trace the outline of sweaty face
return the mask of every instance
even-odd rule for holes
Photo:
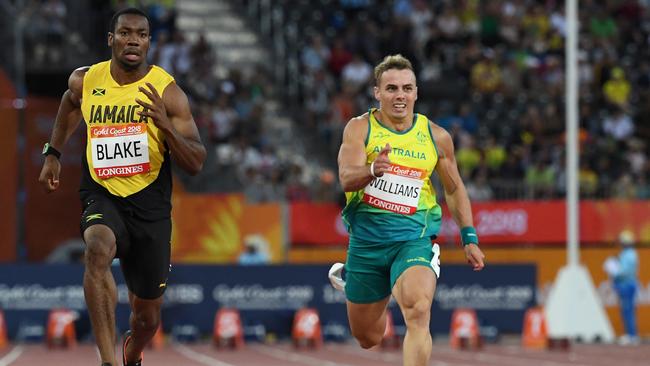
[[[121,66],[127,70],[137,69],[142,63],[146,61],[146,56],[149,48],[150,42],[149,26],[146,18],[136,14],[124,14],[118,17],[114,33],[109,32],[108,43],[112,49],[113,59],[118,61]]]
[[[375,89],[375,98],[379,101],[381,110],[394,120],[404,120],[412,116],[414,108],[414,104],[417,99],[417,92],[416,79],[414,74],[411,70],[407,69],[400,70],[396,69],[389,69],[382,74],[379,81],[379,85]]]

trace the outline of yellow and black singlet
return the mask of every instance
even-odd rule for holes
[[[146,95],[137,89],[141,86],[147,89],[146,82],[152,83],[160,96],[174,78],[161,68],[153,65],[145,76],[136,82],[120,86],[113,78],[110,72],[111,60],[92,65],[84,76],[81,109],[86,126],[87,137],[86,152],[83,157],[83,173],[80,191],[108,193],[123,207],[148,220],[162,219],[170,216],[171,206],[171,171],[169,155],[164,133],[158,129],[150,118],[141,117],[137,112],[144,109],[134,99],[149,101]]]
[[[438,153],[427,117],[415,113],[412,126],[404,131],[396,131],[385,126],[373,115],[377,110],[373,108],[368,112],[368,132],[365,151],[367,156],[366,164],[370,164],[387,143],[393,148],[389,154],[392,169],[380,177],[376,178],[361,190],[354,192],[346,192],[346,206],[343,211],[343,219],[347,227],[351,238],[370,242],[403,241],[436,236],[441,224],[441,209],[436,200],[436,193],[429,179],[438,162]]]

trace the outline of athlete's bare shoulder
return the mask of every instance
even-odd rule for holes
[[[448,131],[434,122],[430,120],[429,121],[429,126],[434,139],[439,140],[444,140],[451,137]]]
[[[454,149],[453,145],[453,141],[449,132],[439,125],[432,121],[429,121],[429,125],[434,140],[438,147],[442,150],[443,156],[450,154],[453,154]]]
[[[368,112],[367,112],[359,116],[351,118],[345,126],[345,130],[343,132],[344,137],[346,136],[360,138],[364,141],[368,132]]]
[[[83,88],[83,80],[86,73],[90,68],[90,66],[84,66],[76,69],[72,72],[69,78],[68,83],[68,87],[72,93],[80,98],[82,94]]]
[[[369,116],[368,112],[361,115],[351,118],[346,125],[345,129],[356,134],[363,134],[363,135],[367,134],[367,129]]]

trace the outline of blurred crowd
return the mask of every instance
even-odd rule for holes
[[[203,34],[190,43],[175,25],[177,13],[175,0],[157,1],[117,0],[97,3],[107,14],[126,6],[138,6],[147,11],[152,21],[152,44],[149,61],[168,70],[189,96],[194,116],[210,152],[201,190],[220,190],[219,180],[235,180],[231,187],[243,191],[251,202],[287,200],[332,201],[341,198],[334,167],[344,123],[377,104],[373,97],[373,66],[388,54],[401,53],[414,63],[420,95],[415,109],[448,130],[453,137],[459,167],[472,200],[561,198],[565,195],[564,94],[565,69],[564,48],[567,27],[562,0],[439,0],[360,0],[278,1],[299,25],[297,51],[300,67],[300,119],[295,121],[309,134],[318,136],[325,161],[331,162],[331,169],[314,166],[312,157],[284,151],[264,132],[271,101],[281,100],[283,89],[273,80],[263,59],[253,71],[232,69],[218,74],[218,54]],[[580,159],[579,182],[583,198],[650,199],[650,165],[648,158],[650,135],[650,0],[581,0],[579,11]],[[33,0],[27,34],[34,43],[31,56],[46,63],[61,58],[59,44],[66,41],[66,6],[64,0]]]
[[[307,123],[326,141],[332,160],[340,141],[341,131],[348,120],[375,105],[372,90],[374,83],[373,68],[386,54],[401,53],[415,64],[420,96],[415,108],[448,130],[453,136],[458,164],[473,200],[562,198],[565,193],[564,96],[565,66],[564,51],[567,26],[563,1],[509,0],[482,1],[366,0],[320,1],[327,6],[314,7],[312,2],[303,2],[301,18],[305,27],[301,57],[304,78],[302,82]],[[650,18],[647,1],[625,0],[592,1],[582,0],[579,13],[580,157],[579,183],[582,197],[590,198],[649,199],[650,195],[648,152],[650,107],[650,68],[648,49],[650,38]]]

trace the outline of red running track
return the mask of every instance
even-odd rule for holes
[[[366,351],[352,343],[328,343],[318,350],[306,349],[296,349],[288,343],[279,343],[271,345],[256,343],[248,343],[243,350],[220,350],[207,343],[195,344],[168,344],[160,350],[146,350],[143,365],[148,366],[293,366],[376,366],[401,365],[401,350]],[[532,365],[557,366],[573,365],[594,366],[633,366],[650,364],[650,343],[632,347],[625,347],[613,345],[572,345],[569,351],[538,351],[524,349],[518,345],[488,345],[480,351],[470,350],[455,350],[443,343],[434,343],[432,357],[429,366],[447,366],[451,365],[468,366],[509,366]],[[51,350],[40,344],[12,345],[0,350],[0,366],[61,366],[80,365],[99,366],[100,362],[94,345],[82,344],[73,349]]]

